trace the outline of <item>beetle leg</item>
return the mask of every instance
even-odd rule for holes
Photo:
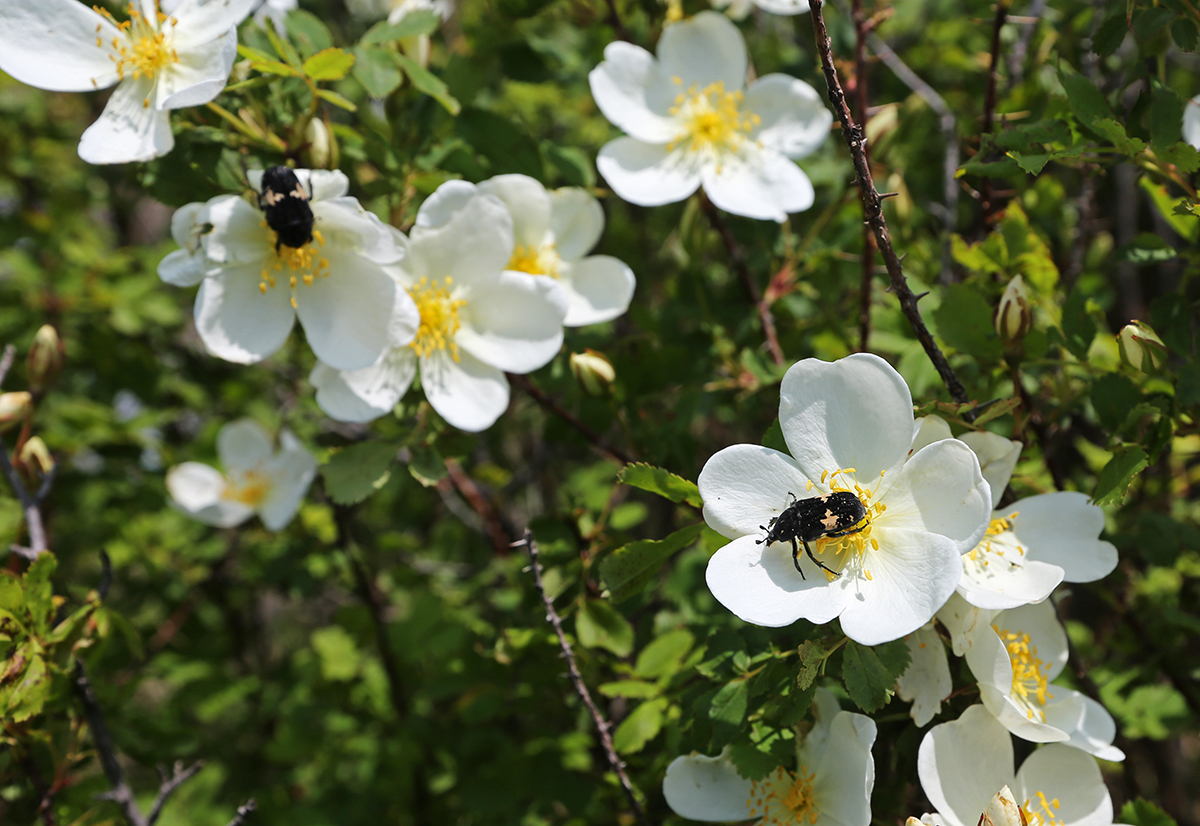
[[[869,522],[870,521],[864,518],[861,522],[843,531],[831,532],[825,534],[826,537],[836,538],[853,534],[864,530]]]
[[[806,578],[800,566],[798,557],[799,553],[799,547],[797,544],[796,538],[794,536],[790,539],[793,550],[793,560],[795,568],[801,575],[802,579],[806,579]],[[807,543],[805,543],[806,551],[808,548]],[[811,557],[811,552],[809,552],[809,556]]]
[[[806,540],[801,540],[803,543],[808,556],[816,565],[834,576],[840,576],[839,572],[832,570],[822,562],[816,558]],[[796,564],[797,569],[799,569],[798,560]],[[795,543],[793,539],[793,545],[795,548]]]

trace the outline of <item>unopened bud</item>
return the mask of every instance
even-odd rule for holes
[[[1033,321],[1031,299],[1020,275],[1013,278],[1005,289],[994,316],[994,324],[997,334],[1005,345],[1018,344],[1031,330]]]
[[[583,353],[573,353],[570,357],[570,367],[576,379],[589,395],[606,395],[611,392],[611,386],[615,378],[615,371],[611,363],[602,353],[586,348]]]
[[[1157,372],[1165,362],[1167,354],[1166,346],[1149,325],[1141,321],[1133,320],[1120,331],[1117,337],[1120,358],[1126,364],[1145,373]]]
[[[1025,813],[1017,803],[1009,787],[1005,785],[991,800],[987,809],[983,812],[978,826],[1027,826],[1027,818]]]
[[[26,418],[33,408],[33,401],[31,393],[23,391],[15,392],[0,393],[0,432],[5,431]]]
[[[29,387],[36,392],[44,390],[59,372],[64,364],[64,347],[54,327],[48,324],[41,327],[36,334],[27,357],[27,368]]]
[[[308,143],[308,152],[310,163],[310,168],[319,168],[324,169],[330,167],[331,154],[330,137],[328,128],[324,122],[318,118],[313,118],[306,127],[305,136]]]
[[[27,468],[32,468],[35,463],[43,476],[50,473],[55,468],[55,462],[48,448],[42,439],[35,435],[26,441],[19,452],[18,461]]]

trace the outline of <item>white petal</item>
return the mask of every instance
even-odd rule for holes
[[[727,751],[713,758],[696,753],[678,757],[669,764],[663,782],[663,793],[667,803],[676,814],[687,819],[709,822],[740,821],[751,817],[747,803],[753,788],[753,782],[740,776],[732,762],[727,758]]]
[[[657,47],[657,54],[663,75],[669,78],[680,77],[684,90],[694,84],[701,88],[711,83],[722,82],[727,92],[736,92],[744,87],[748,62],[745,43],[737,27],[722,14],[712,11],[702,11],[691,18],[671,25],[664,30]]]
[[[611,320],[625,313],[629,306],[636,284],[636,279],[631,269],[623,262],[611,256],[599,255],[584,258],[569,265],[561,283],[566,287],[568,306],[563,325],[570,327],[584,326]]]
[[[493,281],[480,285],[471,291],[469,302],[459,310],[461,327],[456,336],[458,345],[481,361],[509,372],[523,374],[539,368],[551,360],[560,348],[563,340],[562,322],[567,310],[567,296],[565,290],[552,278],[505,270]]]
[[[310,374],[309,381],[317,390],[316,398],[318,405],[331,417],[342,422],[367,422],[389,413],[411,385],[417,370],[416,352],[407,346],[390,350],[374,365],[354,371],[338,371],[319,361]]]
[[[935,415],[928,415],[915,420],[916,430],[910,450],[910,455],[917,452],[922,448],[936,441],[952,438],[952,433],[948,424],[942,419]]]
[[[196,299],[194,314],[197,331],[209,352],[218,357],[236,363],[248,364],[262,360],[280,348],[290,332],[296,314],[290,305],[288,290],[281,287],[267,290],[265,294],[258,289],[261,267],[254,264],[228,267],[202,281]]]
[[[751,84],[745,94],[744,110],[758,116],[761,121],[749,135],[751,140],[756,140],[790,158],[802,158],[816,150],[829,134],[833,116],[816,90],[808,84],[788,75],[775,73],[763,76]]]
[[[1200,96],[1190,99],[1185,106],[1182,129],[1182,136],[1184,141],[1196,148],[1200,148]],[[6,65],[1,67],[8,71]]]
[[[736,444],[720,450],[706,462],[698,478],[699,491],[704,503],[703,510],[704,519],[711,528],[731,539],[746,535],[763,536],[762,526],[789,506],[792,500],[789,493],[801,499],[810,496],[806,489],[807,480],[791,458],[783,453],[760,445]]]
[[[952,680],[945,648],[931,622],[905,637],[911,657],[909,666],[897,681],[897,693],[900,698],[912,703],[910,715],[918,727],[924,727],[940,710],[942,701],[948,697],[952,689]]]
[[[1014,504],[1007,512],[1017,512],[1018,516],[1013,521],[1013,533],[1035,559],[1063,568],[1066,582],[1090,582],[1104,577],[1116,567],[1118,551],[1109,543],[1097,539],[1104,526],[1103,510],[1088,501],[1086,495],[1076,492],[1053,492],[1023,499]]]
[[[168,254],[158,265],[157,271],[161,279],[166,283],[179,287],[190,287],[200,282],[207,274],[211,265],[202,254],[194,254],[182,249]]]
[[[1116,762],[1122,761],[1126,758],[1123,751],[1111,744],[1117,735],[1115,722],[1104,706],[1087,696],[1080,695],[1083,712],[1074,729],[1069,732],[1070,738],[1066,743],[1101,759]],[[1054,691],[1062,691],[1057,686]]]
[[[675,136],[680,127],[668,111],[678,90],[671,85],[669,76],[665,77],[659,65],[646,49],[621,41],[615,41],[605,46],[605,60],[589,73],[589,84],[597,106],[609,121],[632,137],[654,143],[665,143]]]
[[[857,481],[866,488],[876,489],[881,472],[895,469],[905,460],[914,432],[911,395],[903,379],[886,361],[872,354],[856,354],[831,363],[815,359],[803,359],[788,370],[781,383],[780,424],[785,440],[802,473],[815,481],[837,469],[855,468]]]
[[[695,164],[688,162],[682,151],[668,153],[664,144],[651,144],[629,137],[621,137],[602,146],[596,161],[597,169],[618,196],[631,203],[643,206],[657,206],[684,200],[700,188],[701,176]]]
[[[267,496],[257,509],[264,524],[271,531],[281,530],[295,514],[316,473],[316,460],[292,434],[285,430],[281,435],[281,451],[267,462],[266,470],[271,482]]]
[[[0,69],[22,83],[46,90],[78,92],[106,88],[119,80],[115,64],[110,58],[112,40],[126,41],[126,35],[109,21],[78,0],[4,0],[0,5]],[[97,37],[103,44],[97,47]]]
[[[755,0],[756,5],[768,12],[781,15],[793,15],[809,11],[809,4],[808,0]]]
[[[512,218],[507,207],[495,197],[477,193],[455,211],[446,222],[432,228],[417,226],[411,230],[409,254],[402,266],[409,274],[418,278],[423,276],[444,283],[447,277],[451,277],[456,288],[468,288],[494,280],[507,264],[513,252]]]
[[[226,485],[225,477],[212,467],[194,462],[186,462],[170,469],[167,474],[166,483],[173,505],[183,512],[203,523],[218,527],[231,527],[245,521],[254,513],[249,507],[221,497]]]
[[[709,561],[706,572],[706,581],[715,598],[745,622],[768,627],[788,626],[801,617],[819,625],[828,622],[841,613],[848,600],[853,598],[847,590],[828,580],[825,574],[808,561],[801,548],[801,560],[806,572],[806,580],[795,570],[790,545],[780,543],[767,547],[757,545],[753,536],[742,536],[719,549]]]
[[[941,535],[914,529],[877,525],[872,532],[872,539],[879,541],[879,551],[869,548],[863,554],[862,565],[864,572],[870,571],[870,578],[846,572],[841,577],[856,591],[847,601],[841,617],[842,630],[849,637],[864,645],[874,645],[896,639],[912,632],[929,621],[954,591],[961,574],[960,555],[954,542]]]
[[[1067,826],[1110,826],[1113,821],[1113,809],[1111,799],[1095,759],[1080,751],[1065,745],[1049,745],[1037,750],[1026,759],[1018,772],[1013,787],[1014,794],[1019,801],[1037,802],[1039,791],[1048,799],[1058,798],[1060,807],[1053,812],[1054,817]]]
[[[973,549],[987,529],[991,518],[989,487],[981,475],[975,455],[958,440],[948,439],[930,444],[916,453],[900,468],[881,498],[888,508],[879,519],[891,527],[906,527],[934,532],[954,540],[960,554]]]
[[[294,292],[296,300],[296,313],[303,327],[310,346],[320,360],[339,370],[353,370],[373,365],[388,347],[391,321],[397,302],[412,302],[387,271],[378,265],[348,252],[327,248],[330,276],[316,278],[311,285],[298,285]],[[411,326],[414,331],[418,322],[414,319]]]
[[[319,202],[331,200],[345,196],[349,189],[349,178],[339,170],[325,170],[321,169],[311,170],[296,169],[297,177],[307,184],[312,202]],[[307,173],[307,181],[305,181],[305,173]],[[255,188],[261,188],[261,183]]]
[[[786,221],[787,214],[807,210],[812,206],[815,197],[813,187],[807,176],[795,163],[771,148],[746,148],[742,155],[723,157],[718,165],[706,165],[702,170],[703,189],[715,206],[730,213],[761,220]]]
[[[167,154],[173,148],[174,142],[167,113],[156,109],[152,104],[155,96],[154,82],[144,77],[136,80],[128,78],[117,86],[110,97],[99,119],[83,132],[78,149],[79,156],[89,164],[106,164],[145,161]]]
[[[1036,604],[1026,605],[1004,611],[995,616],[992,624],[1003,630],[1017,631],[1029,634],[1031,643],[1036,649],[1036,656],[1049,665],[1048,679],[1052,680],[1060,674],[1067,664],[1069,651],[1067,634],[1056,613],[1053,603],[1048,601]]]
[[[201,50],[179,51],[179,61],[164,68],[159,77],[155,107],[165,110],[199,105],[213,100],[224,88],[237,53],[236,30],[231,29],[209,47]]]
[[[215,262],[253,264],[261,269],[274,254],[275,244],[274,233],[265,226],[261,212],[239,196],[227,195],[214,197],[206,205],[206,221],[212,225],[212,230],[201,238],[206,255]]]
[[[179,21],[174,32],[175,46],[178,51],[203,49],[210,46],[211,42],[225,34],[242,22],[252,9],[257,0],[185,0],[172,11],[172,16]]]
[[[970,604],[982,608],[1003,610],[1043,601],[1063,579],[1062,568],[1026,558],[1021,565],[1009,561],[1010,553],[1003,557],[977,549],[978,559],[971,559],[969,554],[963,556],[963,577],[960,581],[958,591]]]
[[[551,228],[558,253],[565,261],[575,261],[586,255],[598,243],[604,228],[604,214],[599,201],[586,190],[578,187],[564,187],[551,192]]]
[[[501,370],[484,363],[466,352],[459,351],[459,361],[455,362],[445,350],[438,350],[429,357],[420,359],[421,382],[427,399],[442,418],[458,429],[470,432],[477,432],[487,429],[504,413],[509,401],[509,386]]]
[[[273,451],[272,439],[257,423],[249,419],[239,419],[224,425],[218,435],[217,449],[220,460],[228,471],[250,470],[269,459]]]
[[[393,228],[385,224],[376,216],[363,208],[357,199],[350,197],[334,197],[313,202],[314,231],[320,231],[328,249],[353,250],[356,255],[377,264],[386,265],[399,263],[405,256],[403,248],[397,244],[404,236]]]
[[[478,190],[475,184],[460,180],[450,180],[441,185],[422,203],[417,215],[415,225],[423,228],[432,229],[444,225],[476,195]]]
[[[502,201],[508,208],[513,220],[514,244],[518,247],[537,247],[543,243],[551,229],[551,197],[542,184],[528,176],[520,174],[508,174],[494,177],[479,184],[477,189],[482,193],[491,195]]]
[[[981,629],[988,627],[998,611],[981,609],[970,604],[958,593],[952,595],[937,613],[937,618],[950,634],[953,653],[957,656],[962,656],[971,646],[976,634],[982,633]]]
[[[815,767],[822,759],[829,742],[833,721],[842,711],[840,702],[835,694],[827,688],[817,687],[811,703],[810,710],[814,725],[797,748],[797,764]]]
[[[831,822],[840,826],[868,826],[871,821],[870,799],[874,784],[874,764],[871,751],[877,732],[876,723],[866,716],[842,710],[833,718],[826,744],[818,766],[806,766],[810,771],[815,769],[813,783],[813,796],[819,811],[819,823]]]
[[[994,794],[1005,785],[1014,785],[1012,740],[1007,731],[979,704],[967,709],[958,720],[933,727],[925,736],[919,748],[918,759],[918,773],[923,791],[948,826],[974,826]]]
[[[977,457],[985,480],[989,483],[992,491],[992,507],[996,508],[1010,480],[1023,446],[1020,442],[1008,439],[990,432],[969,432],[962,435],[961,440],[970,447]]]

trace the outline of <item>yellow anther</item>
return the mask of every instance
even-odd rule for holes
[[[694,84],[676,98],[675,103],[668,111],[682,120],[683,129],[667,146],[668,151],[685,144],[689,151],[722,154],[737,150],[748,134],[762,122],[753,113],[743,113],[740,108],[743,98],[741,91],[727,92],[723,82],[717,81],[698,90]],[[680,79],[677,85],[683,85]]]
[[[256,507],[263,502],[270,490],[269,481],[259,472],[255,470],[250,470],[228,479],[222,494],[222,498],[235,501],[250,507]]]
[[[560,271],[561,259],[553,243],[536,246],[520,246],[516,247],[505,269],[537,275],[548,275],[555,278],[560,278]]]
[[[1024,711],[1027,718],[1038,722],[1045,722],[1044,706],[1053,696],[1048,690],[1048,678],[1049,664],[1038,658],[1036,646],[1031,645],[1031,639],[1028,633],[1008,631],[992,626],[1005,646],[1011,662],[1013,674],[1011,697]]]
[[[814,773],[807,772],[802,765],[794,774],[780,767],[764,779],[752,783],[751,796],[747,801],[750,818],[762,818],[761,826],[800,826],[804,824],[815,824],[818,818],[819,810],[813,791]]]
[[[428,357],[437,350],[449,349],[452,358],[457,362],[460,358],[454,337],[460,326],[458,310],[467,304],[465,300],[453,298],[448,287],[453,283],[451,278],[445,278],[446,286],[441,286],[438,281],[422,277],[415,286],[408,290],[416,305],[420,316],[420,326],[414,339],[409,345],[422,357]]]

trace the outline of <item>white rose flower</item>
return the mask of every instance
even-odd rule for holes
[[[72,0],[3,0],[0,4],[0,68],[23,83],[53,91],[82,92],[117,86],[99,119],[83,133],[77,152],[88,163],[103,164],[145,161],[168,153],[174,146],[167,110],[198,105],[212,101],[223,90],[236,55],[236,26],[249,12],[255,0],[183,0],[169,15],[162,13],[154,0],[137,0],[128,4],[128,21],[117,22],[107,11]]]
[[[933,727],[924,737],[918,752],[918,773],[923,790],[945,826],[976,826],[996,792],[1008,785],[1031,826],[1113,826],[1113,804],[1095,759],[1078,750],[1056,743],[1035,750],[1015,774],[1012,741],[1007,731],[979,704],[968,708],[958,720]]]
[[[745,43],[735,25],[718,12],[707,11],[667,27],[658,43],[657,59],[641,47],[619,41],[606,46],[604,61],[588,75],[592,93],[601,112],[628,135],[606,143],[598,155],[597,168],[617,194],[626,201],[647,207],[682,201],[702,186],[712,203],[730,213],[766,220],[785,221],[788,213],[806,210],[814,203],[814,190],[808,178],[792,160],[813,153],[829,132],[833,117],[813,87],[785,74],[768,74],[744,89],[748,65]]]
[[[924,727],[940,710],[942,701],[948,697],[952,690],[952,681],[944,646],[931,621],[905,637],[911,658],[909,666],[897,681],[896,692],[901,699],[911,703],[910,715],[918,727]]]
[[[974,547],[987,528],[990,494],[974,454],[958,440],[939,440],[908,457],[915,430],[910,392],[902,377],[882,359],[872,354],[856,354],[832,363],[809,358],[790,367],[781,385],[780,426],[791,455],[748,443],[725,448],[710,458],[698,478],[706,523],[732,541],[714,554],[707,567],[707,582],[716,599],[748,623],[782,627],[802,618],[821,624],[840,616],[843,633],[862,644],[873,645],[902,637],[927,623],[955,590],[962,573],[961,555]],[[763,527],[789,507],[793,497],[811,497],[848,491],[858,498],[867,514],[859,531],[835,538],[824,537],[808,543],[824,564],[837,572],[836,576],[815,565],[800,548],[798,571],[787,540],[763,547]]]
[[[226,424],[218,435],[218,455],[225,470],[224,474],[203,463],[187,462],[171,468],[165,481],[175,507],[201,522],[218,527],[231,527],[242,523],[257,513],[267,528],[274,531],[281,529],[292,519],[316,472],[316,460],[287,429],[280,434],[281,450],[274,452],[270,438],[254,421],[243,419]]]
[[[200,285],[194,309],[197,330],[210,353],[233,363],[254,363],[272,354],[285,342],[297,317],[314,352],[323,362],[344,370],[371,366],[396,339],[411,340],[420,321],[415,304],[397,282],[402,254],[393,230],[346,195],[349,180],[340,171],[300,170],[294,172],[309,194],[314,219],[312,240],[299,248],[277,245],[276,233],[267,226],[261,211],[240,196],[226,195],[179,209],[172,223],[172,235],[183,248],[166,256],[157,268],[161,279],[176,286]],[[251,186],[260,189],[262,172],[250,172]]]
[[[1185,107],[1182,126],[1182,136],[1184,141],[1194,147],[1200,148],[1200,95],[1189,100]]]
[[[863,715],[839,710],[836,698],[826,690],[818,690],[813,706],[816,724],[803,741],[798,741],[796,771],[780,767],[761,781],[743,779],[728,756],[728,749],[715,758],[696,753],[676,758],[669,766],[663,783],[664,798],[675,813],[688,819],[711,822],[756,820],[766,826],[805,824],[812,826],[867,826],[871,821],[870,798],[874,783],[874,766],[871,750],[877,734],[875,722]]]
[[[711,0],[711,5],[717,9],[723,9],[728,16],[735,20],[744,19],[755,6],[773,14],[784,15],[795,15],[809,11],[809,0]]]
[[[506,269],[514,250],[512,216],[501,200],[478,192],[472,184],[455,180],[440,187],[420,209],[410,239],[394,233],[407,246],[399,281],[418,307],[420,322],[416,337],[399,335],[381,359],[367,368],[343,372],[322,361],[309,375],[322,410],[338,421],[366,422],[391,411],[419,372],[427,400],[448,423],[465,431],[481,431],[495,422],[508,406],[509,386],[503,373],[528,373],[548,363],[558,351],[563,339],[562,324],[569,304],[566,292],[557,280]]]

